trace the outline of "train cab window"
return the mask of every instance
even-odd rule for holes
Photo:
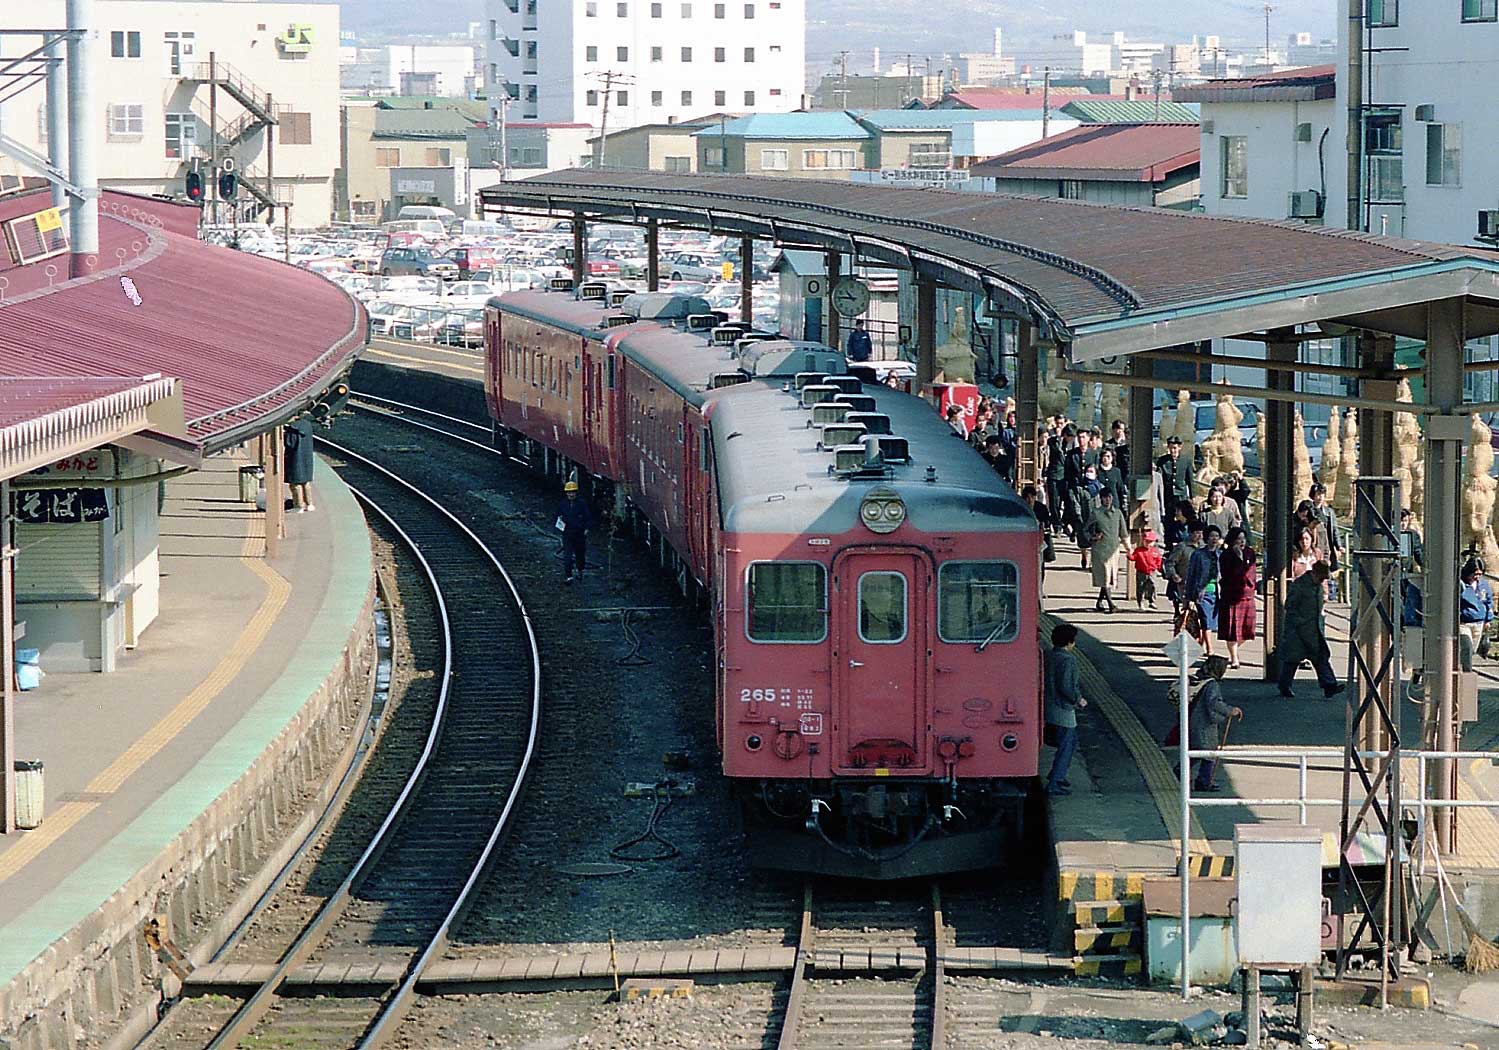
[[[859,634],[862,641],[875,644],[895,644],[906,638],[907,610],[906,578],[902,573],[878,571],[863,573],[858,582]]]
[[[612,354],[607,357],[607,383],[608,389],[613,390],[616,386],[616,356]]]
[[[814,643],[823,641],[827,633],[827,575],[824,565],[808,562],[757,562],[749,567],[747,594],[747,635],[753,642]]]
[[[949,561],[940,566],[938,577],[938,634],[942,641],[952,643],[994,643],[1014,640],[1019,634],[1019,573],[1014,563],[998,561]]]

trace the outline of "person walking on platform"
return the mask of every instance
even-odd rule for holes
[[[1221,533],[1217,526],[1207,525],[1203,530],[1204,546],[1192,554],[1182,588],[1184,603],[1197,613],[1194,631],[1208,659],[1214,655],[1213,641],[1218,629],[1218,596],[1220,583]]]
[[[1080,691],[1080,676],[1075,650],[1078,629],[1069,623],[1058,623],[1052,630],[1052,648],[1047,658],[1045,680],[1045,713],[1047,725],[1053,730],[1056,750],[1046,785],[1048,795],[1068,795],[1071,786],[1067,776],[1077,749],[1077,710],[1088,706]]]
[[[1111,613],[1116,611],[1113,593],[1118,585],[1120,551],[1129,551],[1130,542],[1127,524],[1123,512],[1115,505],[1113,489],[1105,487],[1100,489],[1097,495],[1097,507],[1093,511],[1084,530],[1084,536],[1090,547],[1092,585],[1100,589],[1094,609]]]
[[[1331,573],[1327,562],[1319,561],[1312,568],[1293,581],[1287,590],[1282,617],[1281,640],[1276,654],[1280,662],[1279,693],[1287,699],[1294,698],[1292,684],[1300,664],[1305,659],[1312,663],[1325,696],[1331,697],[1343,691],[1332,667],[1323,624],[1323,610],[1325,585]]]
[[[866,329],[863,318],[854,320],[854,325],[847,338],[845,355],[848,361],[854,363],[862,363],[869,362],[872,358],[872,342],[871,337]]]
[[[1167,453],[1156,461],[1156,469],[1162,475],[1163,515],[1166,519],[1172,518],[1177,503],[1191,503],[1193,473],[1190,461],[1182,458],[1182,443],[1179,437],[1172,435],[1167,441]]]
[[[572,583],[574,569],[581,578],[586,568],[587,530],[593,525],[593,514],[587,502],[580,496],[578,481],[570,480],[564,484],[564,498],[557,508],[556,521],[562,533],[564,583]]]
[[[1256,593],[1258,555],[1248,544],[1244,528],[1235,528],[1228,533],[1226,548],[1220,560],[1221,582],[1219,614],[1219,637],[1228,644],[1228,668],[1239,669],[1239,647],[1243,642],[1253,640],[1256,635],[1257,623]]]
[[[1477,559],[1469,558],[1460,570],[1461,585],[1459,594],[1460,628],[1464,641],[1459,650],[1461,670],[1471,671],[1474,657],[1479,653],[1485,631],[1494,617],[1494,601],[1492,589],[1483,576],[1483,565]]]
[[[1217,750],[1223,746],[1226,726],[1234,719],[1241,718],[1243,713],[1240,708],[1231,706],[1223,699],[1220,682],[1228,664],[1221,658],[1211,658],[1208,663],[1208,680],[1198,689],[1189,708],[1189,743],[1193,750]],[[1217,759],[1192,759],[1196,768],[1193,783],[1194,790],[1201,792],[1216,792],[1220,790],[1215,781]]]
[[[1343,547],[1339,534],[1336,513],[1328,501],[1325,486],[1319,482],[1314,482],[1309,491],[1312,516],[1321,526],[1325,542],[1321,547],[1327,558],[1330,573],[1334,574],[1340,569]]]
[[[1176,510],[1177,518],[1184,518],[1181,525],[1186,531],[1186,536],[1170,548],[1163,569],[1163,575],[1167,582],[1167,598],[1173,602],[1175,633],[1180,631],[1186,602],[1184,591],[1185,582],[1192,556],[1204,546],[1203,524],[1190,516],[1191,509],[1188,504],[1178,504]]]
[[[315,460],[313,425],[311,418],[304,417],[284,428],[285,473],[286,481],[291,491],[294,513],[304,513],[314,511],[310,486],[314,476]]]

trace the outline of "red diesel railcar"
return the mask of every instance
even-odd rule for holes
[[[752,332],[708,312],[702,300],[658,293],[613,297],[605,287],[585,285],[582,292],[514,292],[489,303],[486,385],[499,441],[609,487],[617,509],[644,517],[710,597],[717,659],[716,716],[723,768],[741,798],[756,864],[783,869],[891,878],[990,866],[1014,843],[1037,768],[1041,726],[1041,674],[1038,629],[1041,539],[1035,520],[1011,489],[918,398],[848,376],[841,356],[823,347]]]

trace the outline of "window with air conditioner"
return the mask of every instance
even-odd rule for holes
[[[1365,127],[1366,175],[1368,199],[1372,203],[1399,203],[1404,201],[1403,145],[1402,114],[1397,110],[1371,112],[1366,116]]]
[[[789,171],[789,151],[785,149],[761,149],[761,170],[772,171]]]
[[[1248,197],[1248,177],[1247,136],[1223,136],[1220,140],[1220,197],[1227,199],[1243,199]]]
[[[1433,186],[1457,186],[1461,184],[1461,126],[1456,124],[1441,124],[1433,123],[1427,125],[1426,184]]]

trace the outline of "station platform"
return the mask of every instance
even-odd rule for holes
[[[167,484],[160,520],[160,614],[112,674],[48,674],[38,689],[19,695],[15,717],[19,757],[45,763],[46,806],[39,828],[0,837],[0,1017],[14,1020],[51,1010],[84,983],[94,990],[92,1004],[73,1003],[73,1017],[128,1005],[128,991],[152,970],[139,926],[155,912],[191,927],[243,879],[242,863],[255,857],[255,844],[236,841],[243,828],[274,818],[353,720],[372,658],[373,559],[365,519],[351,492],[325,464],[316,472],[314,513],[287,515],[287,534],[274,561],[265,559],[264,514],[239,499],[238,458],[225,454]],[[193,930],[178,928],[174,936],[186,947]]]
[[[1079,714],[1080,749],[1070,774],[1072,794],[1050,799],[1050,828],[1061,901],[1079,915],[1078,928],[1108,928],[1100,916],[1139,900],[1146,878],[1175,875],[1178,869],[1180,805],[1175,746],[1162,746],[1179,716],[1167,697],[1178,673],[1162,649],[1171,636],[1171,605],[1162,592],[1154,609],[1117,599],[1117,613],[1095,612],[1096,592],[1073,544],[1058,540],[1058,559],[1046,569],[1043,635],[1060,619],[1078,626],[1083,693],[1090,705]],[[1221,684],[1226,701],[1243,710],[1243,719],[1233,724],[1228,744],[1285,753],[1221,765],[1216,778],[1220,792],[1193,797],[1213,800],[1211,807],[1194,807],[1187,838],[1198,871],[1207,876],[1225,871],[1223,858],[1231,857],[1236,823],[1301,822],[1299,807],[1257,804],[1251,800],[1342,797],[1342,758],[1325,756],[1308,759],[1305,792],[1301,791],[1298,751],[1343,747],[1346,729],[1345,697],[1324,698],[1309,670],[1298,673],[1295,700],[1282,699],[1274,682],[1261,681],[1264,655],[1262,638],[1240,647],[1241,669],[1229,671]],[[1460,809],[1457,854],[1444,865],[1459,885],[1493,887],[1467,900],[1482,926],[1499,927],[1499,820],[1492,809]],[[1499,665],[1480,660],[1480,721],[1465,728],[1463,749],[1488,750],[1499,744]],[[1499,798],[1499,768],[1480,762],[1459,763],[1461,798]],[[1329,636],[1339,677],[1347,673],[1348,605],[1328,603]],[[1324,830],[1324,863],[1336,862],[1340,808],[1309,806],[1305,821]],[[1419,707],[1405,700],[1404,722],[1407,740],[1419,733]],[[1415,769],[1404,769],[1407,798],[1415,794]],[[1042,760],[1043,777],[1052,761],[1049,749]],[[1491,908],[1477,898],[1494,896]]]

